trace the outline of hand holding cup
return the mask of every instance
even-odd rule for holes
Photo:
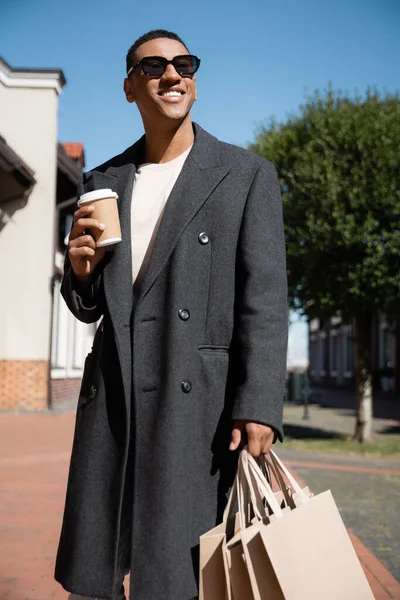
[[[117,203],[118,195],[109,188],[99,189],[82,195],[78,202],[78,208],[74,216],[74,224],[70,235],[69,250],[69,256],[74,273],[83,282],[88,282],[98,263],[105,257],[105,246],[121,243],[121,230]]]
[[[94,232],[98,232],[97,238],[104,230],[106,225],[91,217],[95,206],[86,204],[77,209],[74,215],[74,223],[69,238],[69,257],[73,271],[78,279],[89,280],[93,273],[95,268],[104,257],[105,253],[105,247],[96,247],[96,242],[93,236]]]

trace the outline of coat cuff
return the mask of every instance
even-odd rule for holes
[[[94,290],[93,279],[91,278],[86,285],[82,284],[82,283],[76,276],[72,268],[71,269],[71,282],[72,292],[76,299],[86,311],[97,308],[94,301]]]
[[[284,411],[275,410],[268,414],[268,411],[265,411],[265,414],[261,416],[259,412],[254,412],[250,409],[239,406],[235,406],[232,413],[232,420],[243,420],[269,426],[275,430],[274,443],[278,440],[283,443],[284,435],[282,419],[282,412]],[[277,403],[277,406],[284,403]]]
[[[62,295],[74,316],[83,322],[90,323],[96,322],[101,316],[102,312],[102,308],[101,303],[99,306],[100,295],[101,273],[94,274],[91,284],[84,287],[75,275],[71,266],[69,266],[64,275],[61,290]]]

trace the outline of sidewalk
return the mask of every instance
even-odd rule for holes
[[[346,525],[351,533],[351,538],[377,600],[389,598],[400,599],[400,521],[398,517],[398,501],[400,497],[400,458],[389,457],[385,458],[325,453],[315,453],[283,446],[277,446],[277,453],[316,494],[330,488]],[[340,434],[353,434],[355,422],[354,409],[350,409],[352,399],[350,394],[342,396],[342,391],[327,390],[318,403],[309,406],[308,419],[304,420],[304,406],[286,403],[284,411],[284,429],[286,434],[294,438],[328,438]],[[400,429],[396,409],[388,402],[382,402],[380,409],[374,411],[380,418],[373,419],[373,431],[377,433],[398,433]]]
[[[72,411],[59,414],[0,414],[0,487],[1,509],[0,536],[2,547],[0,566],[0,599],[5,600],[66,600],[67,594],[53,579],[54,561],[60,530],[75,416]],[[278,446],[279,455],[295,468],[296,472],[316,492],[331,487],[346,524],[354,531],[353,541],[377,600],[400,599],[398,560],[400,554],[397,504],[400,492],[400,463],[391,461],[389,467],[379,459],[374,460],[312,455]]]

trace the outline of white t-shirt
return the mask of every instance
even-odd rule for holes
[[[139,166],[135,174],[131,207],[131,227],[132,269],[133,283],[140,284],[144,277],[167,199],[181,171],[185,161],[192,147],[190,147],[182,154],[168,163],[145,163]]]

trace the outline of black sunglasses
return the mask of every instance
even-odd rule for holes
[[[201,61],[197,56],[191,55],[179,55],[170,60],[169,60],[164,57],[157,56],[145,57],[130,68],[127,73],[127,78],[139,65],[145,75],[158,77],[162,76],[169,64],[172,64],[180,76],[190,76],[195,74],[199,67]]]

